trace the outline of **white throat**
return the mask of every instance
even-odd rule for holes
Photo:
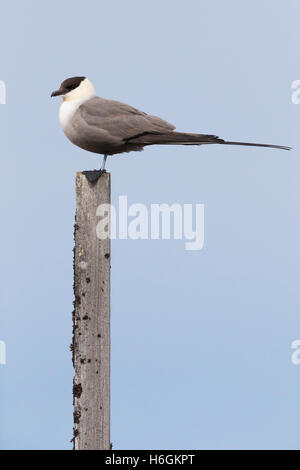
[[[72,118],[74,114],[81,104],[95,96],[95,90],[93,85],[86,77],[77,88],[62,96],[63,101],[60,107],[59,114],[59,121],[64,131]]]

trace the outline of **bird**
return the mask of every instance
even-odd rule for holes
[[[150,115],[122,102],[106,99],[96,96],[95,88],[90,80],[83,76],[76,76],[65,79],[57,90],[51,93],[51,97],[62,96],[62,102],[59,112],[59,120],[66,137],[75,145],[90,152],[103,155],[102,167],[98,170],[82,172],[90,183],[95,183],[105,171],[105,165],[108,156],[133,151],[142,151],[145,147],[153,145],[204,145],[211,144],[265,147],[286,150],[291,150],[291,147],[278,145],[221,140],[217,135],[195,133],[177,132],[175,126],[157,116]]]

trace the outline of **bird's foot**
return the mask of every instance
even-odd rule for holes
[[[88,171],[83,171],[82,174],[84,174],[86,178],[90,183],[95,184],[99,179],[102,175],[104,173],[106,173],[106,170],[86,170]]]

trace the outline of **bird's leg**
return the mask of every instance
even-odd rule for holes
[[[96,183],[101,176],[102,174],[106,172],[105,167],[107,156],[108,155],[104,154],[102,165],[100,170],[87,171],[83,171],[83,173],[86,177],[89,182],[92,183]]]
[[[102,164],[101,169],[100,171],[105,172],[105,166],[107,158],[107,156],[105,153],[104,155]]]

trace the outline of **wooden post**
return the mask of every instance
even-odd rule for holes
[[[74,434],[73,441],[75,450],[101,450],[110,449],[110,238],[100,240],[95,230],[100,219],[96,214],[98,206],[102,204],[110,204],[110,173],[104,173],[96,183],[90,184],[83,174],[78,173],[76,179],[76,199],[77,203],[74,236],[75,240],[74,257],[74,292],[75,296],[73,318],[73,343],[71,347],[73,355],[73,363],[75,371],[73,390],[74,418]]]

